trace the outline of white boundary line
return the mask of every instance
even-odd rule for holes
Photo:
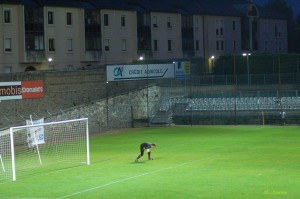
[[[183,166],[195,163],[196,162],[203,161],[201,160],[211,159],[215,157],[217,157],[217,154],[216,156],[208,157],[210,158],[205,158],[188,162],[183,163],[168,167],[156,170],[150,172],[144,173],[130,177],[122,179],[105,184],[88,189],[77,192],[67,195],[56,198],[57,199],[61,199],[66,198],[77,195],[87,192],[97,189],[98,189],[112,185],[129,180],[141,177],[147,175],[155,173],[166,170],[171,169],[172,169]]]
[[[13,199],[52,199],[50,198],[15,198],[15,196]],[[0,197],[0,199],[11,199],[13,198],[11,197]]]

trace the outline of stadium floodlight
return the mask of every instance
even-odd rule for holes
[[[89,137],[88,118],[81,118],[83,119],[78,119],[54,122],[30,125],[14,127],[12,127],[8,130],[0,132],[0,150],[3,175],[0,175],[0,182],[11,181],[11,180],[15,181],[17,176],[29,175],[33,175],[40,172],[46,172],[83,165],[90,165],[89,144]],[[27,137],[28,131],[33,128],[38,128],[43,129],[43,134],[39,133],[36,139],[39,139],[43,137],[43,143],[39,142],[38,147],[28,147]],[[35,141],[36,145],[39,141]]]

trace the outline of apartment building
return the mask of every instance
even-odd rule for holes
[[[247,0],[228,0],[224,1],[210,0],[176,0],[172,1],[164,0],[113,0],[109,1],[103,0],[69,0],[65,1],[53,0],[0,0],[0,61],[0,73],[10,73],[37,70],[61,70],[94,67],[102,67],[108,64],[125,64],[134,62],[142,56],[148,61],[173,61],[185,59],[204,59],[207,65],[207,72],[211,71],[211,59],[228,54],[240,54],[244,52],[261,53],[287,52],[287,24],[283,17],[258,6]]]

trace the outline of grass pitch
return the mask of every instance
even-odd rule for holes
[[[91,165],[35,174],[18,179],[14,182],[0,184],[0,199],[9,198],[76,198],[127,199],[138,198],[175,199],[190,198],[220,198],[225,199],[258,198],[300,198],[300,127],[286,127],[271,126],[262,127],[254,126],[187,126],[183,127],[131,129],[99,136],[92,136],[90,140],[91,160]],[[157,147],[152,152],[153,161],[147,161],[147,153],[137,163],[133,162],[139,153],[139,145],[146,141],[156,143]]]

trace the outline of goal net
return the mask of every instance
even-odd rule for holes
[[[46,173],[50,171],[55,171],[87,164],[88,166],[90,163],[89,150],[89,140],[88,119],[86,118],[63,121],[15,127],[0,132],[0,183],[24,177],[34,175]]]

